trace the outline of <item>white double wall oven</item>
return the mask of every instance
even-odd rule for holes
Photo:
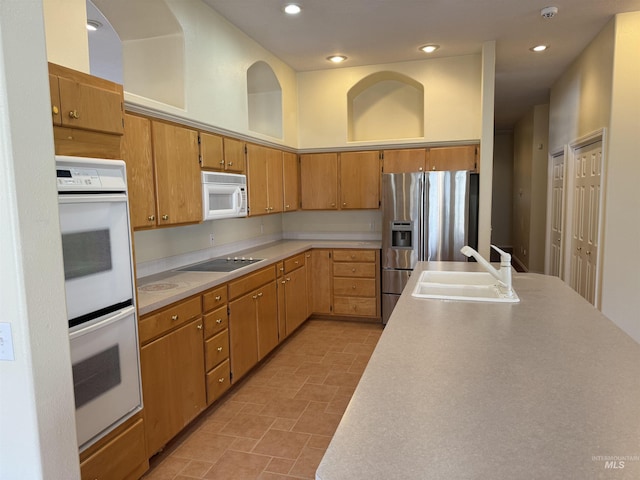
[[[56,156],[56,163],[60,224],[62,239],[66,298],[76,411],[76,423],[79,451],[83,450],[142,409],[138,334],[135,305],[133,264],[125,166],[123,161]]]

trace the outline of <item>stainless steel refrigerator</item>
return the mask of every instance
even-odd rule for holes
[[[459,250],[465,245],[477,246],[478,176],[467,171],[435,171],[431,172],[382,174],[382,208],[383,212],[382,239],[382,323],[386,323],[417,261],[466,261],[467,259]]]

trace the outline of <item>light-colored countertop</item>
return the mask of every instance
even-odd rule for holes
[[[640,346],[558,278],[535,274],[514,274],[513,285],[521,300],[519,304],[496,304],[417,299],[410,295],[422,269],[478,269],[477,263],[420,263],[398,302],[316,474],[316,480],[435,479],[545,479],[640,478]]]
[[[312,248],[347,248],[380,249],[380,242],[368,241],[292,240],[282,240],[254,248],[233,253],[229,256],[261,258],[263,260],[231,272],[188,272],[173,270],[137,279],[137,300],[138,312],[141,316],[170,304],[265,267],[288,257],[305,251]]]

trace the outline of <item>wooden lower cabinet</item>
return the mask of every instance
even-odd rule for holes
[[[107,440],[96,449],[82,455],[80,466],[81,480],[138,480],[149,467],[145,444],[145,432],[143,419],[138,416],[124,424],[110,435]]]
[[[324,315],[330,315],[332,312],[332,267],[333,263],[332,258],[332,250],[328,249],[312,249],[309,268],[310,276],[310,281],[308,287],[308,300],[310,313]]]
[[[379,251],[366,249],[333,249],[333,313],[337,315],[354,316],[368,318],[379,318],[381,314],[380,309],[380,274]]]
[[[229,326],[231,381],[235,383],[242,377],[279,343],[278,324],[278,298],[276,288],[276,275],[275,266],[268,267],[229,283]]]
[[[203,324],[201,316],[143,346],[141,350],[141,364],[144,401],[144,412],[147,452],[149,457],[156,453],[206,407],[204,358],[203,347]]]
[[[278,287],[279,305],[279,318],[280,324],[281,340],[288,336],[294,331],[309,317],[310,313],[308,305],[308,289],[307,285],[308,277],[307,273],[309,268],[307,265],[311,258],[311,251],[288,258],[283,261],[283,274],[279,279]]]

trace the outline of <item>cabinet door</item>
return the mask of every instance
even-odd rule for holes
[[[206,407],[202,320],[199,318],[146,345],[141,348],[141,365],[144,405],[144,417],[148,458],[156,453],[186,425]]]
[[[62,124],[61,115],[61,106],[59,90],[58,77],[54,75],[49,74],[50,95],[51,101],[51,105],[52,119],[53,125],[59,126]]]
[[[309,287],[311,311],[318,314],[332,314],[332,305],[331,301],[332,295],[331,287],[332,279],[332,265],[331,250],[321,249],[314,249],[311,253],[311,261],[312,283]]]
[[[268,179],[267,175],[268,167],[266,157],[266,148],[248,143],[247,148],[247,170],[248,192],[249,216],[269,214],[268,191]]]
[[[123,107],[122,94],[118,92],[83,83],[70,79],[58,77],[61,107],[61,121],[63,126],[85,129],[108,133],[123,134]]]
[[[421,148],[419,149],[411,149],[385,150],[383,153],[383,173],[406,173],[424,171],[426,167],[426,148]]]
[[[122,148],[123,158],[126,163],[131,223],[133,228],[152,227],[156,225],[156,218],[155,214],[156,204],[151,137],[151,130],[150,121],[146,118],[125,114],[126,129],[123,137]]]
[[[257,292],[253,291],[234,300],[229,303],[229,320],[230,352],[232,383],[236,382],[244,376],[258,361],[258,344],[256,318],[257,318]]]
[[[298,210],[299,196],[299,172],[297,155],[290,152],[283,152],[283,211],[286,212]]]
[[[334,210],[338,209],[337,181],[338,169],[338,157],[337,153],[324,153],[320,154],[304,154],[300,156],[300,173],[301,207],[304,210]]]
[[[225,163],[223,151],[223,138],[217,135],[203,132],[199,132],[200,142],[200,155],[201,167],[212,170],[223,171],[225,166]]]
[[[157,215],[159,225],[169,225],[200,222],[202,215],[202,200],[197,131],[152,120],[152,133],[155,167],[156,171],[157,199],[158,208]]]
[[[430,170],[466,170],[477,171],[477,155],[478,147],[474,145],[469,146],[441,147],[430,148],[427,153]]]
[[[295,330],[307,319],[307,302],[305,302],[307,290],[306,279],[306,273],[307,267],[305,265],[285,275],[285,298],[286,326],[287,336]]]
[[[259,288],[256,292],[257,296],[257,320],[258,342],[258,359],[261,360],[274,348],[278,345],[279,341],[278,323],[277,296],[276,284],[275,281]]]
[[[381,164],[378,151],[368,151],[364,152],[345,152],[340,154],[340,209],[378,209],[380,204],[380,186]]]
[[[283,211],[283,157],[281,151],[274,149],[267,149],[266,154],[268,185],[268,197],[269,213],[279,213]]]
[[[224,152],[225,170],[232,173],[244,173],[245,169],[245,144],[243,141],[224,137]]]

